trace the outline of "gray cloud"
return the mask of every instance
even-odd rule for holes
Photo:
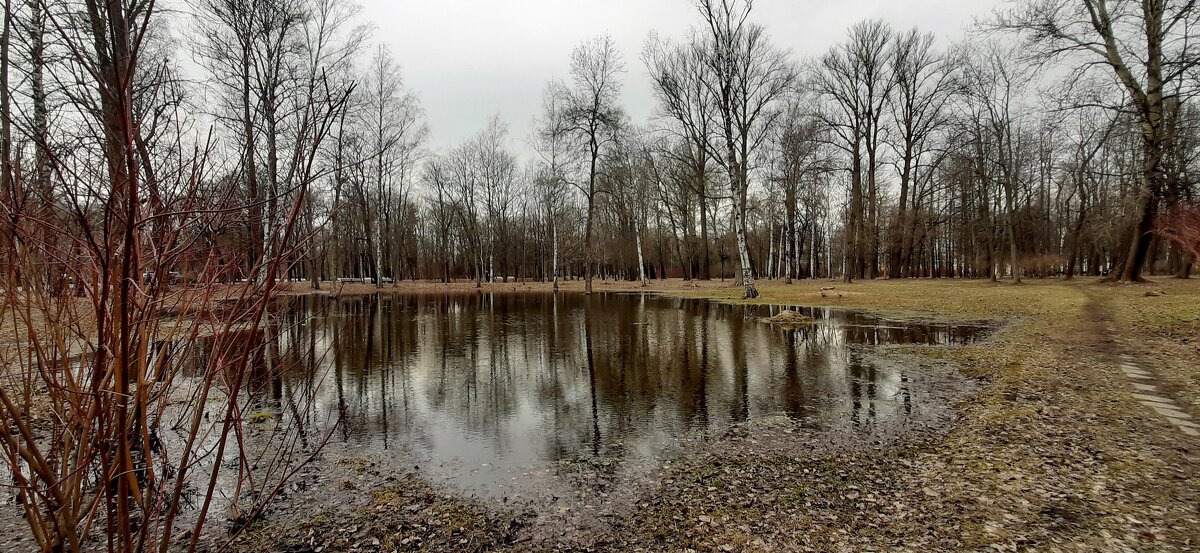
[[[647,34],[653,30],[666,37],[681,38],[698,19],[690,0],[438,0],[363,0],[364,19],[375,27],[375,39],[389,46],[403,66],[407,84],[420,95],[432,133],[430,146],[436,149],[450,146],[482,129],[490,116],[497,113],[508,122],[515,142],[523,141],[540,109],[542,89],[553,78],[567,79],[569,51],[584,39],[609,33],[623,51],[627,70],[622,101],[635,123],[650,117],[654,104],[639,55]],[[943,40],[958,39],[976,16],[986,16],[1001,0],[757,0],[753,19],[767,27],[777,45],[791,49],[798,58],[818,55],[845,36],[846,27],[865,18],[881,18],[897,28],[917,27],[935,33]]]

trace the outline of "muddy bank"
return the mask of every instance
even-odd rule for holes
[[[950,370],[972,387],[944,398],[953,409],[936,417],[936,423],[894,433],[855,428],[861,438],[848,443],[807,423],[773,418],[731,427],[681,447],[680,453],[645,464],[569,460],[526,476],[540,485],[538,495],[508,500],[466,497],[422,467],[391,455],[329,450],[286,498],[235,545],[248,551],[412,551],[543,551],[548,550],[697,551],[1193,551],[1200,535],[1200,442],[1185,436],[1135,401],[1112,353],[1114,344],[1140,356],[1179,398],[1196,397],[1194,351],[1200,340],[1194,306],[1200,298],[1200,282],[1171,282],[1168,296],[1144,297],[1145,288],[1100,286],[1084,282],[1032,281],[1022,286],[965,281],[895,281],[854,284],[843,298],[820,298],[819,284],[763,285],[764,303],[821,305],[860,308],[916,320],[1013,320],[985,341],[958,347],[905,346],[873,350],[882,360],[912,356],[912,364]],[[718,286],[674,293],[736,302],[737,290]],[[208,546],[227,537],[217,528]],[[1180,408],[1200,416],[1193,405],[1183,401]]]
[[[986,341],[965,347],[907,347],[881,351],[880,355],[909,354],[945,361],[983,384],[960,402],[946,429],[908,433],[904,439],[831,450],[804,436],[806,427],[732,429],[696,452],[653,467],[646,484],[612,500],[581,512],[572,506],[540,516],[518,508],[510,512],[477,502],[467,503],[495,514],[494,531],[505,543],[479,547],[498,550],[725,551],[1193,551],[1200,535],[1200,442],[1189,438],[1134,401],[1117,361],[1106,351],[1114,341],[1156,348],[1145,353],[1161,377],[1187,383],[1194,367],[1189,353],[1199,341],[1194,313],[1200,282],[1171,282],[1169,299],[1144,297],[1142,286],[1099,286],[1086,279],[1076,282],[1032,281],[1020,287],[976,281],[899,281],[856,283],[842,299],[821,299],[819,283],[762,286],[763,302],[854,307],[914,319],[1013,320]],[[1114,314],[1111,329],[1088,315],[1087,304],[1098,300]],[[714,288],[685,293],[736,303],[736,290]],[[1196,388],[1180,383],[1183,398]],[[580,471],[591,479],[605,471]],[[1167,341],[1183,345],[1172,348],[1158,346]]]
[[[880,362],[903,364],[919,384],[920,408],[905,417],[860,424],[846,417],[799,419],[769,417],[731,426],[717,433],[689,435],[672,446],[669,454],[653,459],[578,458],[511,475],[508,495],[472,499],[436,477],[439,471],[416,465],[412,458],[398,452],[363,454],[333,444],[265,519],[237,542],[240,550],[306,551],[310,550],[411,551],[558,550],[643,548],[653,550],[703,544],[706,535],[720,543],[736,543],[704,529],[723,525],[721,515],[702,515],[700,527],[675,535],[674,529],[691,514],[751,508],[763,501],[783,511],[796,508],[794,494],[832,490],[853,495],[863,484],[855,484],[843,463],[872,466],[946,435],[958,417],[953,406],[974,394],[980,384],[963,376],[952,364],[899,350],[859,352]],[[766,529],[776,523],[766,510],[758,523]],[[866,501],[876,492],[860,491]],[[842,467],[832,473],[821,467]]]

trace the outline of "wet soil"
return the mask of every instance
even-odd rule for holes
[[[1015,287],[970,283],[885,283],[856,286],[846,294],[856,305],[921,319],[999,317],[1011,322],[983,343],[957,347],[907,346],[881,349],[875,354],[925,365],[935,359],[979,384],[964,392],[948,415],[925,429],[845,442],[790,422],[774,420],[735,426],[688,452],[652,467],[640,485],[605,491],[597,500],[548,508],[502,508],[475,501],[464,501],[490,541],[459,543],[435,538],[421,547],[405,546],[394,550],[825,551],[1194,551],[1200,541],[1200,481],[1196,472],[1200,443],[1185,436],[1135,401],[1112,353],[1115,341],[1133,346],[1182,333],[1194,343],[1196,333],[1140,319],[1136,336],[1120,321],[1109,332],[1105,313],[1125,313],[1141,300],[1141,291],[1049,282]],[[767,288],[767,301],[820,301],[817,287]],[[585,467],[579,478],[603,482],[605,470]],[[1089,293],[1120,301],[1112,307],[1092,304]],[[395,511],[382,517],[406,525],[411,516]],[[280,526],[265,525],[263,536],[288,535]]]
[[[450,485],[431,485],[418,466],[402,466],[386,454],[355,455],[353,450],[332,445],[306,473],[302,484],[273,510],[265,521],[237,541],[241,550],[311,551],[323,547],[331,551],[490,551],[675,549],[707,536],[727,545],[743,541],[711,532],[734,519],[697,512],[762,510],[763,518],[747,528],[754,536],[780,532],[778,516],[796,513],[802,496],[821,496],[825,490],[846,487],[843,492],[820,500],[839,510],[861,496],[861,505],[869,505],[896,475],[863,476],[861,461],[894,454],[943,437],[959,416],[951,406],[976,392],[977,382],[963,377],[950,363],[902,352],[863,354],[887,357],[887,362],[904,364],[919,378],[927,407],[910,417],[862,427],[849,423],[817,429],[809,422],[778,416],[734,425],[717,435],[693,437],[675,444],[671,452],[658,459],[627,462],[590,458],[561,462],[520,477],[537,480],[524,498],[499,500],[467,499]],[[671,530],[685,519],[703,526],[676,534]]]

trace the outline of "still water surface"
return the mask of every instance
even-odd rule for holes
[[[869,346],[885,344],[950,344],[971,342],[981,335],[980,327],[901,323],[837,309],[798,308],[815,323],[788,330],[760,321],[781,308],[745,307],[643,294],[498,294],[376,296],[296,299],[277,315],[271,330],[255,339],[261,347],[253,387],[260,407],[286,413],[294,395],[304,395],[316,410],[315,421],[339,421],[333,440],[354,450],[391,452],[453,472],[474,475],[458,483],[477,492],[508,475],[565,460],[657,456],[682,438],[708,435],[749,419],[785,416],[816,426],[839,424],[851,429],[906,416],[921,408],[920,373],[873,363]]]

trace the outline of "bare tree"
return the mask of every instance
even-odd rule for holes
[[[1170,99],[1190,97],[1196,90],[1195,71],[1200,65],[1200,46],[1195,39],[1194,30],[1200,19],[1200,5],[1192,1],[1175,2],[1162,0],[1131,2],[1115,0],[1037,0],[1018,3],[998,15],[991,27],[1019,34],[1028,41],[1024,51],[1040,62],[1064,60],[1075,63],[1067,82],[1081,82],[1106,67],[1124,90],[1125,98],[1108,104],[1112,109],[1123,110],[1130,108],[1140,122],[1142,143],[1142,182],[1133,207],[1131,229],[1123,247],[1126,253],[1113,277],[1126,282],[1139,281],[1149,252],[1156,213],[1165,190],[1163,163],[1165,148],[1165,106]]]
[[[847,42],[833,48],[820,59],[820,70],[815,72],[814,90],[829,101],[829,108],[821,112],[821,117],[833,131],[837,144],[849,157],[850,188],[849,221],[846,236],[847,282],[856,277],[876,277],[878,250],[878,188],[877,184],[878,158],[883,119],[894,82],[890,74],[889,52],[894,40],[892,30],[881,21],[865,21],[852,26]]]
[[[422,124],[420,106],[415,96],[404,89],[400,71],[389,52],[381,45],[376,50],[366,77],[367,89],[361,123],[370,148],[370,155],[364,160],[370,168],[369,182],[359,182],[357,202],[365,232],[365,239],[371,258],[371,275],[377,289],[383,286],[385,236],[393,223],[393,210],[398,195],[404,198],[407,175],[405,169],[427,134],[427,128]]]
[[[935,144],[932,135],[946,125],[947,105],[954,97],[957,85],[953,64],[959,61],[934,50],[934,35],[921,33],[914,29],[897,37],[893,54],[891,71],[895,81],[894,93],[889,97],[892,117],[896,132],[891,144],[898,157],[900,184],[897,208],[889,230],[888,263],[888,278],[897,278],[906,273],[914,218],[909,206],[915,174],[920,165],[927,163]]]
[[[450,282],[450,267],[452,254],[453,228],[457,219],[457,209],[454,203],[451,176],[445,160],[435,157],[426,161],[424,173],[424,180],[430,192],[429,204],[430,218],[435,224],[434,235],[441,268],[440,275],[442,282],[446,283]]]
[[[705,83],[705,50],[697,38],[685,44],[672,44],[652,36],[647,42],[643,55],[661,111],[675,123],[670,128],[689,146],[681,149],[681,161],[693,170],[690,182],[699,203],[700,226],[702,254],[700,277],[709,281],[711,267],[708,210],[706,206],[709,199],[709,150],[707,145],[711,132],[710,128],[713,97],[711,90]],[[689,277],[685,267],[685,278]]]
[[[824,146],[829,141],[824,135],[826,129],[802,105],[807,99],[797,95],[790,100],[786,112],[779,125],[775,145],[775,165],[773,181],[782,187],[784,200],[783,243],[780,257],[784,266],[782,273],[788,284],[795,278],[802,277],[800,263],[805,247],[805,237],[812,238],[816,231],[811,225],[815,218],[814,209],[819,198],[813,192],[820,177],[829,171],[831,163]]]
[[[252,0],[198,0],[192,9],[197,15],[198,33],[201,38],[195,46],[197,55],[205,62],[216,83],[221,85],[219,91],[229,116],[219,119],[239,132],[242,143],[241,169],[244,176],[246,194],[250,200],[249,229],[251,248],[246,264],[250,268],[265,254],[260,250],[265,240],[263,233],[263,198],[258,175],[259,160],[257,151],[258,137],[258,121],[253,84],[256,52],[255,37],[261,24],[256,2]]]
[[[484,226],[483,230],[487,244],[486,275],[489,282],[495,279],[497,250],[501,251],[501,269],[504,273],[503,279],[507,281],[506,253],[508,248],[506,233],[513,203],[516,174],[516,158],[507,148],[508,127],[498,116],[494,116],[478,139],[476,154],[480,172],[480,181],[484,212]]]
[[[0,251],[7,257],[17,255],[15,226],[14,222],[16,201],[17,196],[11,163],[13,158],[12,151],[12,131],[11,124],[12,114],[9,79],[10,67],[10,40],[13,23],[13,13],[11,0],[4,0],[3,20],[0,24],[0,193],[5,200],[5,205],[10,207],[10,212],[5,214],[5,219],[0,235]]]
[[[696,5],[705,23],[705,85],[713,98],[713,116],[716,136],[705,145],[728,175],[733,207],[733,228],[737,245],[745,299],[757,298],[746,230],[746,200],[749,183],[751,157],[768,136],[771,127],[780,112],[778,104],[794,84],[795,70],[786,52],[771,46],[763,27],[748,21],[753,4],[748,0],[699,0]]]
[[[365,27],[357,24],[356,18],[360,10],[356,5],[336,0],[312,0],[310,14],[303,26],[304,65],[300,68],[300,92],[296,98],[299,114],[291,166],[295,168],[309,165],[305,157],[305,147],[323,116],[319,111],[329,99],[327,94],[340,94],[352,87],[350,76],[354,57],[360,52],[367,35]],[[329,248],[328,240],[311,240],[304,252],[309,280],[313,289],[319,289],[325,261]],[[308,190],[304,216],[308,236],[312,237],[325,230],[325,223],[331,222],[332,214],[324,221],[318,221],[319,190]],[[312,152],[322,157],[323,176],[333,175],[336,189],[344,168],[336,154],[330,162],[328,152]],[[330,211],[338,209],[336,200]],[[313,183],[306,181],[304,187]],[[345,108],[340,115],[345,115]]]
[[[1078,121],[1078,131],[1074,147],[1075,155],[1066,168],[1074,188],[1072,192],[1077,202],[1077,214],[1067,236],[1068,244],[1065,278],[1069,280],[1075,276],[1084,237],[1084,227],[1088,220],[1093,188],[1097,172],[1096,161],[1117,126],[1117,119],[1098,117],[1094,110],[1078,110],[1076,114]]]
[[[965,71],[964,80],[976,145],[989,154],[985,161],[995,167],[996,180],[1004,194],[1005,230],[1008,238],[1012,276],[1015,282],[1021,283],[1023,272],[1017,233],[1017,221],[1022,174],[1022,121],[1027,115],[1023,101],[1025,89],[1032,77],[1028,68],[1017,63],[1013,51],[993,42],[986,42],[974,51]]]
[[[560,105],[566,131],[583,155],[584,171],[582,177],[568,181],[580,190],[585,199],[587,211],[585,226],[584,253],[586,268],[585,293],[592,293],[592,282],[596,268],[594,245],[595,210],[598,196],[602,191],[598,188],[598,178],[601,159],[615,143],[617,131],[622,124],[623,114],[618,104],[621,87],[619,78],[624,69],[620,54],[611,38],[604,35],[581,44],[571,53],[571,73],[573,84],[572,88],[559,87],[565,95]]]
[[[541,118],[535,123],[534,138],[534,146],[541,159],[542,169],[535,178],[535,183],[548,228],[550,236],[552,288],[559,291],[560,267],[558,218],[566,200],[568,157],[570,153],[570,128],[563,103],[567,101],[569,92],[561,90],[561,84],[552,81],[546,88],[543,94],[543,112]]]
[[[638,145],[641,169],[651,182],[647,185],[653,193],[658,219],[666,218],[667,225],[672,234],[670,241],[685,278],[689,275],[691,252],[687,250],[689,228],[691,224],[688,213],[694,210],[690,182],[693,176],[689,165],[678,164],[680,157],[671,150],[687,148],[681,144],[668,138],[648,136]]]
[[[516,159],[507,146],[507,126],[497,117],[493,117],[485,129],[469,140],[453,148],[447,156],[447,170],[448,194],[452,199],[464,242],[473,263],[476,286],[481,286],[483,281],[494,279],[496,250],[508,251],[505,241],[509,237],[503,236],[513,203],[516,174]]]

